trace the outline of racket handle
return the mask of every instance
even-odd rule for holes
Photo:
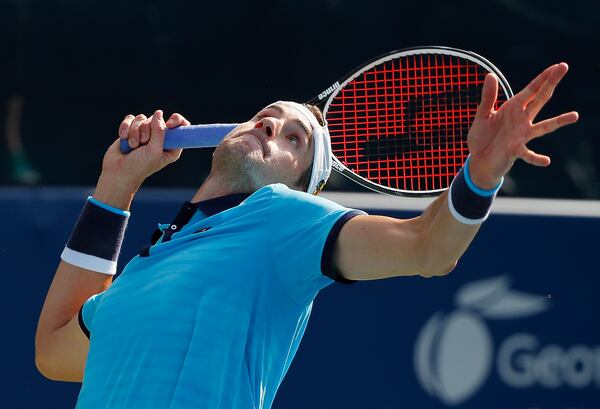
[[[183,126],[165,130],[164,150],[183,148],[193,148],[214,147],[218,145],[223,138],[237,126],[237,124],[210,124],[206,125],[199,125]],[[132,151],[126,139],[120,139],[120,150],[124,155]]]

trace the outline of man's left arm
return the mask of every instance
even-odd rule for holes
[[[347,279],[360,280],[377,279],[403,275],[437,276],[446,274],[452,270],[478,231],[481,223],[467,224],[450,211],[448,191],[438,197],[419,217],[403,220],[380,216],[357,216],[346,223],[340,232],[334,250],[334,264],[339,273]],[[555,88],[567,71],[569,66],[562,63],[550,66],[519,93],[502,105],[500,109],[494,110],[499,84],[494,74],[488,74],[484,83],[481,101],[468,135],[468,143],[471,156],[468,165],[468,180],[480,192],[492,192],[501,182],[503,176],[508,173],[516,159],[521,159],[532,165],[544,167],[550,165],[550,158],[532,151],[525,145],[530,141],[578,120],[577,112],[570,112],[533,124],[534,119],[551,96]]]

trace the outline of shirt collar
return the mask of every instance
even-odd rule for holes
[[[231,208],[237,206],[251,194],[232,194],[193,203],[193,202],[186,201],[181,208],[169,228],[165,230],[161,229],[156,230],[152,236],[151,241],[151,245],[145,247],[139,252],[140,256],[148,256],[150,247],[155,244],[163,236],[163,242],[169,241],[173,233],[178,232],[188,223],[195,213],[199,210],[206,216],[209,217],[220,212]]]
[[[251,194],[247,193],[241,193],[239,194],[233,194],[214,198],[202,201],[192,203],[188,202],[192,206],[193,206],[209,217],[210,216],[237,206]]]
[[[197,202],[192,202],[186,201],[179,211],[171,225],[176,226],[174,230],[179,231],[183,226],[187,224],[198,209],[206,216],[209,217],[225,210],[229,209],[238,205],[250,195],[245,193],[243,194],[233,194],[214,198]]]

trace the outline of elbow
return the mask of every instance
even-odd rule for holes
[[[39,337],[36,338],[35,353],[35,365],[40,374],[49,380],[58,381],[62,380],[58,374],[56,369],[52,355],[47,351],[43,348],[43,344],[39,339]]]
[[[432,230],[430,224],[420,221],[416,235],[415,244],[412,253],[415,257],[415,263],[416,275],[427,278],[445,276],[452,272],[458,263],[458,258],[455,251],[448,245],[435,239],[440,235]]]
[[[435,263],[437,264],[431,263],[424,266],[421,270],[420,276],[427,278],[434,277],[440,277],[448,275],[452,271],[453,271],[457,264],[459,260],[454,260],[449,263]]]
[[[35,357],[35,364],[38,372],[46,378],[53,381],[70,381],[64,377],[59,369],[48,357],[44,357],[40,354],[36,352]]]
[[[419,275],[426,278],[433,277],[440,277],[445,276],[452,272],[458,263],[459,257],[452,249],[447,248],[448,246],[431,241],[432,234],[429,230],[425,229],[422,234],[419,257],[420,263]]]
[[[38,372],[46,378],[52,380],[56,380],[53,374],[51,365],[49,365],[48,359],[39,352],[36,347],[35,358],[35,364]]]
[[[39,373],[50,380],[49,374],[49,370],[48,359],[45,352],[44,347],[45,343],[39,327],[38,328],[35,338],[35,349],[34,355],[35,365]]]
[[[458,263],[458,260],[453,260],[452,262],[444,266],[436,272],[436,276],[445,276],[452,272]]]

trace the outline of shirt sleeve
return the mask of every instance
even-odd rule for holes
[[[84,303],[79,312],[79,316],[78,318],[80,327],[86,336],[90,338],[91,329],[94,315],[96,311],[98,305],[104,294],[104,292],[100,293],[92,296]]]
[[[361,211],[344,207],[334,202],[305,193],[289,189],[284,185],[274,185],[269,211],[269,248],[274,269],[285,293],[299,305],[309,305],[320,289],[333,282],[331,255],[337,236],[343,225],[355,215],[367,214]]]

